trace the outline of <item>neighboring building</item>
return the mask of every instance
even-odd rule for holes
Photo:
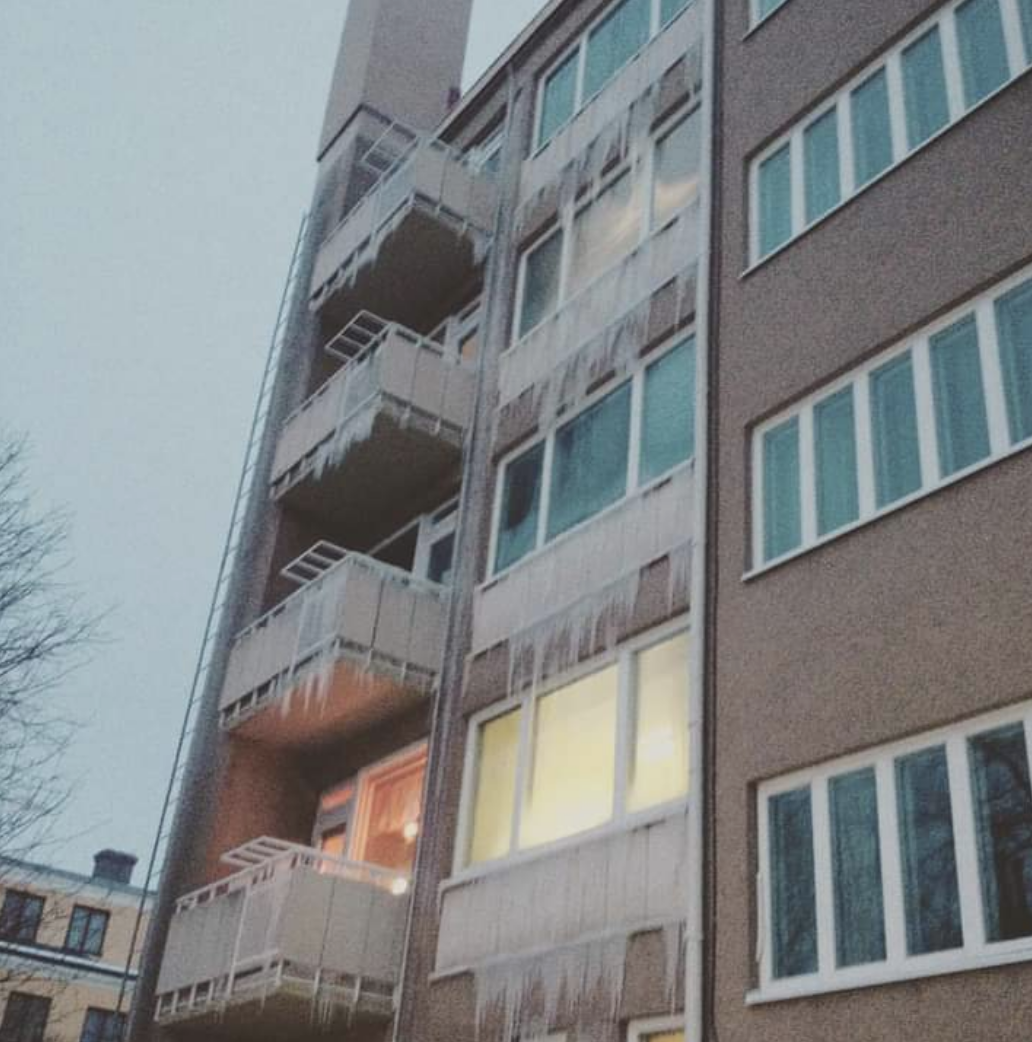
[[[12,859],[0,859],[0,1041],[11,1042],[120,1042],[136,976],[136,958],[126,967],[140,909],[144,910],[139,928],[146,930],[149,901],[142,901],[144,891],[130,884],[135,856],[107,849],[96,854],[93,875],[86,875]]]
[[[1032,563],[1026,448],[1032,441],[1032,9],[1030,0],[846,4],[845,0],[552,0],[465,96],[458,93],[471,0],[351,0],[320,143],[318,177],[263,417],[231,580],[201,657],[205,682],[130,1035],[422,1042],[660,1042],[846,1038],[1029,1038],[1014,1010],[1032,952],[1032,792],[1025,727],[1032,718]]]

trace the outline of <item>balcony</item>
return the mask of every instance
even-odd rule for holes
[[[413,325],[473,277],[491,241],[499,198],[498,187],[490,174],[481,170],[465,156],[439,140],[416,137],[400,155],[396,157],[367,194],[328,235],[316,256],[311,287],[311,305],[342,321],[356,310],[367,309]]]
[[[277,447],[271,474],[272,495],[289,506],[323,521],[346,542],[361,542],[370,531],[396,528],[398,511],[410,512],[413,500],[453,474],[460,462],[463,442],[473,407],[475,372],[472,365],[446,353],[440,345],[405,328],[364,313],[358,316],[327,347],[347,359],[344,366],[286,419]]]
[[[163,1027],[255,1038],[294,1038],[334,1031],[356,1020],[386,1020],[392,1015],[394,989],[398,982],[408,904],[408,877],[376,866],[329,856],[309,848],[263,837],[231,852],[222,859],[240,870],[234,875],[179,899],[172,917],[157,988],[156,1021]]]
[[[332,556],[322,552],[329,544],[321,544],[283,571],[289,575],[298,575],[302,561],[322,561],[320,571],[293,594],[244,630],[233,641],[220,700],[222,724],[242,736],[286,748],[306,748],[325,744],[377,724],[417,704],[433,690],[443,654],[448,595],[444,587],[367,557],[335,548]]]

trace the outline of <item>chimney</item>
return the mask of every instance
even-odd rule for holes
[[[447,114],[455,96],[460,89],[473,0],[350,0],[330,91],[319,148],[320,157],[359,111],[366,108],[418,131],[432,130]]]
[[[92,876],[94,880],[120,884],[129,884],[138,859],[132,854],[109,849],[105,849],[94,854],[94,868]]]

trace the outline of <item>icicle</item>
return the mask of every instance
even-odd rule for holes
[[[663,926],[661,931],[665,950],[665,967],[664,974],[665,992],[669,1010],[674,1013],[677,999],[676,992],[683,964],[683,957],[685,953],[686,937],[684,921],[670,922]]]

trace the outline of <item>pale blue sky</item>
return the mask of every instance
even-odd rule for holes
[[[61,689],[63,702],[85,722],[67,762],[76,792],[59,828],[68,839],[46,855],[62,867],[86,871],[93,851],[111,845],[147,857],[201,631],[259,372],[296,228],[314,180],[314,149],[347,0],[0,0],[0,425],[28,433],[32,444],[31,477],[40,506],[65,505],[73,515],[71,580],[87,592],[94,607],[112,609],[105,626],[111,641]],[[543,0],[476,0],[465,80],[471,82],[543,5]]]

